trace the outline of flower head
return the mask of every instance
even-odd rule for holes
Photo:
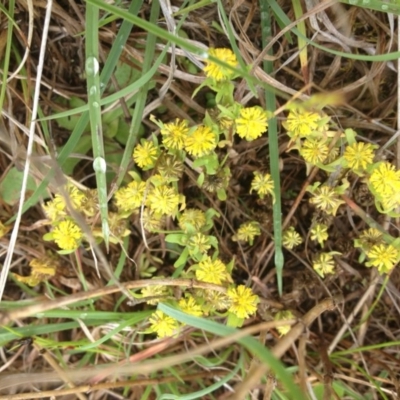
[[[328,234],[328,227],[326,224],[322,223],[316,223],[311,229],[310,234],[311,232],[311,240],[316,240],[322,246],[324,245],[324,241],[328,239],[329,235]]]
[[[169,182],[176,181],[182,176],[184,168],[183,162],[178,158],[174,155],[164,153],[158,158],[157,163],[157,171],[163,178]]]
[[[198,305],[193,297],[189,295],[189,296],[185,298],[181,298],[178,304],[181,310],[186,313],[191,315],[198,316],[202,316],[203,312],[200,305]]]
[[[159,285],[150,285],[141,289],[141,293],[143,297],[147,297],[151,298],[154,297],[158,297],[156,298],[150,299],[145,302],[150,305],[155,305],[162,301],[164,297],[165,297],[169,294],[169,290],[167,286]]]
[[[215,149],[217,145],[215,135],[209,127],[205,126],[198,126],[195,131],[190,134],[185,141],[185,150],[191,155],[197,157],[201,157],[210,153]]]
[[[201,229],[206,223],[206,218],[205,214],[202,210],[198,209],[190,208],[186,208],[183,212],[179,218],[179,226],[183,231],[188,232],[191,228],[191,226],[197,231]]]
[[[232,238],[233,240],[238,241],[245,241],[252,245],[254,241],[255,236],[257,236],[261,234],[260,225],[257,221],[252,221],[245,223],[241,224],[237,232]]]
[[[343,156],[347,163],[349,168],[350,168],[355,172],[365,171],[368,166],[372,164],[374,157],[374,150],[375,146],[371,144],[367,143],[359,142],[354,142],[353,144],[346,146]]]
[[[327,144],[319,139],[308,138],[304,141],[300,150],[300,154],[304,159],[308,163],[312,165],[316,165],[319,163],[324,163],[328,157],[329,151]]]
[[[255,171],[253,180],[252,180],[250,193],[254,190],[257,192],[261,199],[263,199],[265,195],[269,194],[273,196],[274,196],[274,183],[272,179],[270,174],[263,174],[257,171]]]
[[[117,190],[114,196],[116,205],[117,205],[118,209],[124,212],[131,212],[136,209],[140,207],[143,201],[146,187],[146,183],[144,182],[131,181],[128,185]]]
[[[325,275],[334,273],[335,263],[333,257],[333,255],[337,254],[341,254],[337,252],[326,252],[324,253],[320,253],[314,258],[313,263],[313,268],[318,274],[323,279]]]
[[[282,237],[282,242],[283,246],[289,249],[292,249],[297,246],[301,244],[303,240],[298,232],[296,232],[294,227],[292,226],[291,226],[284,231]]]
[[[267,131],[268,124],[267,120],[268,120],[266,112],[262,108],[258,106],[243,108],[240,111],[240,116],[235,120],[236,126],[236,131],[239,136],[247,141],[251,141],[261,136],[263,132]]]
[[[230,79],[234,74],[234,72],[227,68],[219,65],[212,61],[207,58],[206,63],[207,64],[204,68],[204,71],[207,77],[215,79],[215,81],[221,81]],[[230,49],[222,48],[210,48],[208,54],[222,61],[233,67],[236,67],[238,63],[235,55]]]
[[[163,137],[163,143],[166,148],[174,150],[183,150],[186,140],[188,136],[189,129],[187,120],[182,120],[176,119],[175,122],[171,123],[164,124],[163,128],[160,131]]]
[[[140,168],[147,169],[153,168],[158,157],[158,149],[153,142],[149,141],[142,141],[142,143],[137,145],[133,153],[133,158],[135,162]]]
[[[199,254],[206,254],[207,252],[211,247],[210,237],[200,232],[198,232],[195,234],[190,236],[189,239],[186,244],[187,247],[191,256],[195,256]]]
[[[162,337],[170,336],[175,333],[179,326],[178,321],[166,315],[162,311],[156,310],[149,319],[151,327],[151,331],[156,333],[159,338],[164,338]]]
[[[386,161],[380,163],[373,171],[369,179],[369,183],[377,194],[382,197],[386,197],[391,196],[400,190],[400,171],[397,171],[393,165]]]
[[[383,245],[384,243],[383,233],[378,230],[374,228],[368,228],[370,229],[363,230],[358,238],[354,240],[354,247],[356,248],[360,248],[363,252],[367,253],[376,245]]]
[[[257,295],[253,294],[252,289],[248,288],[243,285],[240,285],[236,288],[229,288],[227,294],[231,301],[231,304],[229,308],[229,312],[233,313],[239,318],[245,319],[254,314],[257,310],[257,306],[259,299]]]
[[[81,241],[83,237],[83,234],[80,228],[71,220],[64,220],[59,223],[53,230],[52,235],[53,235],[53,239],[60,248],[60,249],[70,251],[76,250],[80,245]]]
[[[52,254],[48,254],[41,258],[33,258],[29,264],[31,268],[31,272],[29,276],[21,276],[17,274],[13,274],[13,275],[17,281],[24,283],[32,287],[37,286],[41,282],[47,280],[55,275],[59,265],[57,257]]]
[[[329,215],[335,215],[340,205],[345,203],[340,199],[336,193],[334,188],[329,186],[325,185],[316,189],[314,193],[312,198],[310,199],[310,203],[315,204],[317,208],[323,211]]]
[[[377,244],[372,247],[367,253],[369,260],[366,264],[366,266],[373,266],[377,268],[380,274],[388,273],[392,270],[394,266],[399,260],[399,252],[394,246],[385,244]]]
[[[7,233],[11,228],[11,226],[4,225],[0,220],[0,238],[7,234]]]
[[[294,319],[294,317],[293,313],[289,310],[282,310],[284,311],[280,311],[274,316],[274,320],[277,321],[287,320]],[[276,328],[280,335],[280,336],[284,336],[285,335],[290,331],[291,327],[290,325],[281,325],[283,326],[279,326]]]
[[[294,109],[290,111],[286,121],[282,124],[287,131],[287,133],[292,139],[296,139],[306,137],[318,130],[319,124],[322,120],[321,116],[317,113],[298,109]]]
[[[221,285],[219,284],[232,281],[231,277],[228,272],[226,266],[223,262],[218,259],[212,261],[211,257],[207,257],[197,265],[195,274],[197,279],[201,281]]]
[[[161,185],[152,189],[149,194],[147,198],[147,203],[149,207],[152,211],[161,215],[171,215],[175,213],[179,202],[179,195],[174,188],[165,185]]]

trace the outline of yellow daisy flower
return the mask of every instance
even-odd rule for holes
[[[252,141],[261,136],[263,132],[267,131],[268,124],[267,120],[268,120],[266,112],[262,108],[258,106],[243,108],[240,111],[240,116],[235,120],[236,128],[236,133],[242,138],[248,141]]]
[[[383,197],[392,195],[400,190],[400,172],[390,163],[385,161],[380,163],[373,171],[369,179],[369,183],[378,195]]]
[[[212,261],[211,257],[207,257],[199,263],[195,273],[197,279],[201,281],[220,285],[225,282],[230,282],[231,278],[224,263],[218,259]]]
[[[58,246],[63,250],[71,251],[76,250],[79,246],[81,242],[83,235],[82,231],[77,224],[70,220],[66,220],[60,222],[53,230],[52,235],[53,233],[53,239]]]
[[[327,144],[317,139],[313,139],[311,138],[304,141],[300,150],[300,154],[304,159],[308,163],[312,165],[317,165],[318,163],[322,163],[327,159],[329,151]]]
[[[284,231],[282,237],[282,245],[288,249],[292,249],[297,246],[301,244],[303,240],[298,232],[296,232],[294,227],[292,226],[291,226]]]
[[[146,182],[141,182],[131,181],[128,185],[117,190],[114,196],[115,202],[119,210],[126,212],[131,212],[140,207],[143,200],[146,187]]]
[[[263,174],[257,171],[255,172],[254,173],[254,177],[251,184],[251,188],[250,193],[254,190],[257,192],[261,199],[263,199],[265,195],[269,194],[273,196],[274,196],[274,183],[272,179],[270,174]]]
[[[254,314],[257,310],[257,304],[259,303],[259,299],[257,295],[253,294],[252,289],[248,288],[243,285],[240,285],[236,288],[230,288],[227,293],[227,296],[231,299],[231,304],[228,311],[234,314],[239,318],[245,319]]]
[[[326,253],[328,252],[324,253],[321,253],[317,255],[314,259],[313,264],[313,268],[318,274],[322,278],[323,278],[328,274],[333,274],[334,272],[335,266],[335,262],[333,258],[333,254],[340,254],[336,252],[332,252]]]
[[[192,296],[188,296],[187,298],[181,298],[178,304],[180,309],[184,312],[191,315],[196,316],[202,316],[203,314],[202,310],[200,305],[197,304],[195,300]]]
[[[369,260],[366,264],[366,266],[372,266],[377,268],[380,274],[389,273],[393,269],[394,265],[398,262],[399,256],[399,252],[394,246],[385,244],[377,244],[372,247],[367,253]]]
[[[328,233],[328,227],[326,224],[320,223],[316,223],[311,229],[310,234],[311,240],[317,241],[323,247],[325,240],[327,240],[329,236]]]
[[[198,209],[190,208],[186,208],[183,212],[179,218],[179,226],[183,231],[187,232],[188,228],[191,224],[195,230],[200,230],[206,223],[206,218],[205,214],[202,210]]]
[[[368,166],[372,164],[375,156],[374,151],[374,146],[372,144],[360,142],[356,142],[346,147],[343,156],[346,161],[347,161],[348,167],[352,169],[356,172],[358,171],[362,171],[366,170]]]
[[[174,121],[176,122],[164,124],[163,128],[160,131],[163,137],[163,145],[169,149],[178,150],[182,150],[188,136],[189,129],[188,125],[188,121],[184,120],[179,120],[178,118]]]
[[[151,327],[151,331],[156,333],[159,338],[170,336],[175,333],[179,326],[178,321],[166,315],[162,311],[156,310],[149,319]]]
[[[147,203],[150,209],[154,212],[161,215],[171,215],[175,213],[177,209],[179,202],[179,195],[174,188],[165,185],[161,185],[152,189],[149,194],[147,198]]]
[[[211,153],[215,149],[217,144],[216,142],[215,135],[209,127],[205,126],[198,126],[196,130],[191,134],[187,138],[185,142],[185,150],[191,155],[196,157],[200,157]]]
[[[221,66],[212,61],[208,59],[205,61],[207,65],[204,67],[204,71],[207,77],[215,79],[215,81],[221,81],[230,79],[235,73],[223,66]],[[235,55],[230,49],[222,48],[209,48],[209,55],[214,57],[224,62],[233,67],[236,67],[238,63]]]
[[[136,164],[141,168],[148,169],[153,167],[158,157],[158,149],[153,142],[149,141],[143,141],[143,143],[136,146],[133,154],[133,158]]]
[[[310,135],[314,132],[319,128],[319,124],[318,124],[321,120],[321,116],[317,113],[304,110],[296,110],[294,109],[290,111],[286,121],[282,123],[282,124],[287,131],[288,136],[293,139],[302,138]]]
[[[252,221],[245,223],[241,224],[237,232],[232,238],[235,241],[242,241],[247,242],[251,245],[253,244],[255,237],[261,234],[260,225],[257,221]]]
[[[315,204],[317,208],[321,209],[324,212],[329,215],[336,215],[337,210],[341,204],[344,204],[344,201],[339,198],[334,189],[330,187],[325,185],[318,188],[316,190],[313,194],[313,196],[310,200],[310,203]]]

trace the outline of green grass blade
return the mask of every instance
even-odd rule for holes
[[[100,87],[98,35],[99,23],[99,7],[88,3],[86,7],[86,58],[85,65],[87,84],[89,111],[89,117],[91,129],[92,147],[94,161],[93,162],[93,168],[95,172],[102,228],[103,238],[108,252],[110,230],[108,222],[108,203],[106,173],[107,165],[106,165],[103,139],[101,109],[100,102]]]
[[[281,297],[283,289],[283,270],[284,260],[282,248],[282,223],[281,200],[280,178],[279,167],[279,150],[278,137],[277,120],[275,116],[269,120],[268,132],[269,142],[269,152],[271,176],[274,182],[274,188],[275,200],[273,206],[274,247],[275,253],[275,264],[277,279],[278,292]],[[269,6],[267,2],[260,0],[261,21],[263,44],[264,48],[267,44],[272,34],[271,25],[271,16]],[[267,110],[273,114],[276,109],[276,100],[274,92],[266,90],[265,95]],[[263,66],[266,73],[271,74],[273,71],[273,62],[268,61],[264,61]]]
[[[232,379],[239,370],[241,366],[240,360],[233,371],[220,380],[206,388],[190,394],[184,395],[164,394],[160,396],[159,400],[188,400],[201,399],[210,394],[221,387],[231,379]]]

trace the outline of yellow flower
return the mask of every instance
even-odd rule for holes
[[[158,158],[157,163],[157,171],[163,179],[163,182],[170,182],[179,180],[183,173],[184,167],[183,162],[174,155],[164,153]]]
[[[313,264],[313,268],[318,274],[322,279],[327,274],[332,274],[334,273],[335,263],[333,257],[334,254],[341,254],[337,252],[328,252],[326,253],[321,253],[317,255],[314,259]]]
[[[235,241],[245,241],[252,245],[255,237],[261,234],[260,225],[257,221],[252,221],[245,223],[241,224],[237,232],[232,238]]]
[[[274,316],[274,320],[277,321],[287,320],[294,319],[294,317],[293,313],[289,310],[283,310],[285,311],[280,311]],[[284,336],[285,335],[290,331],[291,327],[291,325],[283,325],[276,328],[280,335],[280,336]]]
[[[328,186],[322,186],[317,188],[313,194],[313,196],[310,200],[310,203],[315,204],[317,208],[321,209],[324,212],[329,215],[336,215],[337,210],[340,205],[345,202],[339,198],[334,189]]]
[[[174,123],[168,123],[164,125],[160,132],[163,136],[163,143],[166,148],[176,150],[182,150],[187,139],[189,130],[188,124],[188,120],[180,120],[177,118]]]
[[[324,241],[328,239],[329,235],[328,234],[328,226],[325,224],[321,223],[317,223],[312,227],[310,232],[311,234],[311,240],[316,240],[322,246],[324,245]]]
[[[282,124],[287,131],[288,136],[293,139],[302,138],[310,135],[316,131],[319,127],[319,123],[322,118],[318,113],[301,110],[291,110],[288,116],[286,121],[282,123]]]
[[[258,106],[243,108],[240,111],[240,116],[235,120],[236,126],[236,131],[239,136],[247,141],[251,141],[261,136],[263,132],[267,130],[268,125],[266,112],[262,108]]]
[[[43,207],[45,213],[48,219],[52,222],[54,222],[62,219],[66,217],[67,216],[66,207],[65,203],[61,196],[56,197],[52,200],[48,201]]]
[[[325,143],[318,139],[313,139],[311,138],[304,141],[300,150],[300,154],[308,164],[316,165],[319,163],[323,163],[327,159],[329,151],[328,147]]]
[[[230,288],[227,293],[227,294],[231,301],[231,304],[228,311],[234,314],[239,318],[247,318],[252,315],[257,311],[257,305],[259,302],[258,296],[254,294],[250,288],[246,288],[244,285],[240,285],[236,288]]]
[[[220,81],[229,79],[234,76],[234,72],[227,68],[219,65],[212,61],[207,58],[206,63],[207,64],[204,68],[204,71],[207,77],[215,79],[215,81]],[[214,57],[224,62],[233,67],[236,67],[238,63],[235,55],[230,49],[222,48],[209,48],[209,55]]]
[[[384,243],[383,233],[378,230],[374,228],[368,228],[370,229],[363,230],[358,238],[354,240],[354,246],[355,248],[359,248],[366,253],[367,253],[376,245],[383,245]]]
[[[156,213],[153,212],[147,208],[144,208],[143,212],[140,217],[141,219],[141,224],[143,224],[144,229],[145,229],[150,232],[155,232],[160,231],[163,227],[165,223],[165,218],[163,215]]]
[[[367,253],[369,260],[366,264],[366,266],[373,266],[377,268],[380,274],[389,273],[393,269],[394,265],[398,262],[399,256],[399,252],[394,246],[385,244],[377,244],[372,247]]]
[[[156,333],[159,338],[162,338],[167,336],[171,336],[178,328],[178,321],[166,315],[162,311],[156,310],[149,319],[151,326],[151,331]]]
[[[254,177],[251,184],[251,188],[250,193],[254,190],[257,192],[261,199],[263,199],[265,195],[270,194],[274,197],[274,183],[272,179],[270,174],[263,174],[257,171],[255,172],[254,173]]]
[[[138,144],[135,148],[133,154],[133,158],[136,164],[141,168],[148,169],[154,166],[158,156],[158,149],[153,142],[149,141],[143,141],[142,144]]]
[[[302,243],[303,239],[301,237],[298,232],[296,232],[294,227],[292,226],[291,226],[284,231],[282,237],[282,242],[283,246],[289,249],[292,249]]]
[[[198,316],[202,316],[203,314],[201,307],[198,305],[193,297],[189,295],[186,299],[182,298],[180,300],[178,304],[181,310],[186,313],[191,315]]]
[[[201,229],[206,223],[206,218],[205,214],[202,210],[198,209],[190,208],[186,208],[182,214],[179,218],[179,226],[182,230],[186,232],[190,229],[190,225],[192,225],[195,230],[197,231]]]
[[[179,201],[179,194],[177,194],[174,188],[165,185],[161,185],[152,189],[147,198],[147,203],[150,209],[154,212],[161,215],[172,215],[176,212]]]
[[[79,246],[81,242],[83,236],[82,232],[78,226],[73,221],[69,220],[65,220],[60,222],[53,230],[52,235],[53,233],[53,239],[58,246],[63,250],[71,251],[76,250]]]
[[[149,298],[153,297],[157,297],[159,298],[151,299],[147,300],[146,303],[150,305],[155,305],[158,304],[158,303],[164,299],[162,298],[167,296],[169,291],[167,287],[162,285],[150,285],[141,289],[141,293],[144,298],[149,297]]]
[[[225,282],[230,282],[231,278],[224,263],[218,259],[212,261],[211,257],[207,257],[199,263],[195,273],[197,279],[201,281],[220,285]]]
[[[379,196],[386,197],[391,196],[400,190],[400,172],[396,170],[394,166],[388,162],[385,161],[380,163],[373,171],[369,179],[369,182],[374,190]]]
[[[145,191],[146,187],[146,182],[141,182],[131,181],[128,185],[117,190],[114,196],[117,207],[122,211],[127,212],[131,212],[136,209],[140,207],[143,201]]]
[[[200,252],[201,253],[205,254],[211,247],[210,241],[208,236],[207,236],[202,233],[199,232],[194,235],[190,237],[187,243],[187,247],[189,251],[190,254],[193,255]]]
[[[185,150],[191,155],[196,157],[200,157],[206,155],[210,153],[215,149],[217,145],[215,135],[209,127],[205,126],[198,126],[196,130],[191,134],[187,138],[185,142]]]
[[[367,167],[373,163],[374,155],[374,146],[371,144],[360,142],[356,142],[346,147],[343,156],[347,163],[349,167],[356,172],[359,171],[363,171],[367,169]]]
[[[55,276],[58,266],[59,265],[57,259],[54,255],[46,255],[40,259],[36,258],[32,260],[29,264],[31,268],[31,272],[29,276],[21,276],[17,274],[13,274],[13,275],[17,281],[24,283],[32,287],[36,286],[40,283],[54,276]]]

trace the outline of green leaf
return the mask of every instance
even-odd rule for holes
[[[18,169],[14,167],[9,170],[1,183],[0,188],[0,196],[3,200],[3,201],[12,206],[18,203],[20,199],[21,195],[21,191],[23,176],[23,172],[18,170]],[[36,184],[33,178],[29,176],[27,183],[27,197],[29,197],[30,193],[36,191]]]

